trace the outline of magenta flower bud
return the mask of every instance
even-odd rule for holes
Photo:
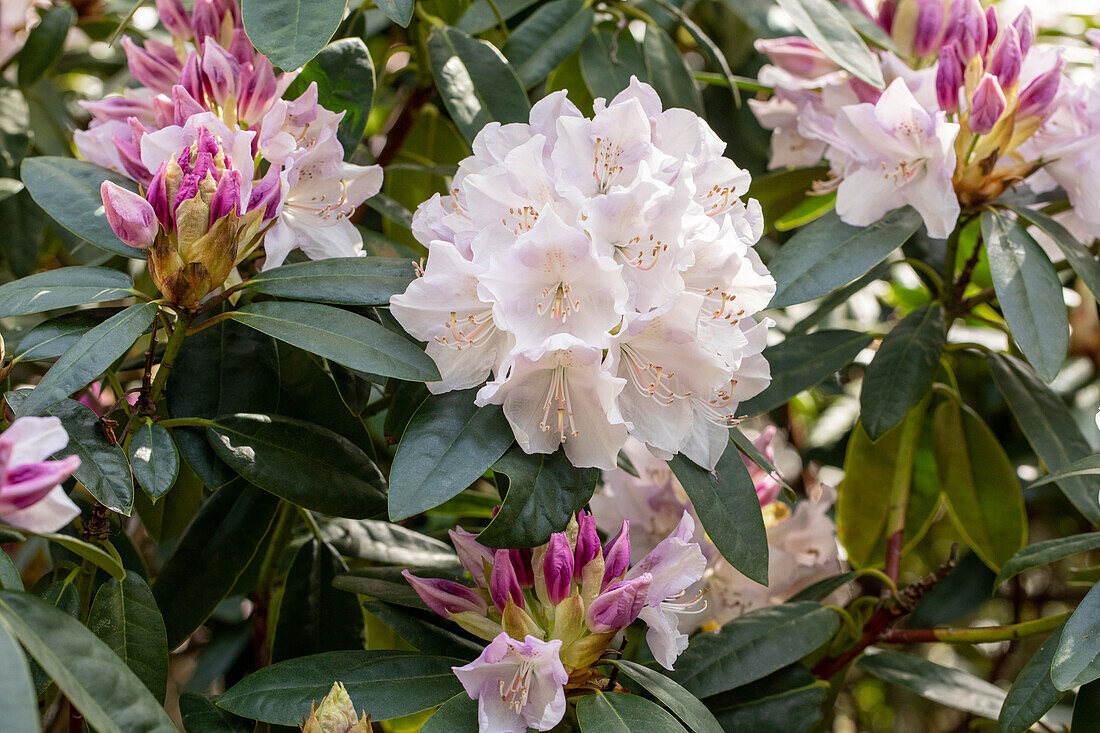
[[[247,34],[243,28],[235,28],[231,36],[230,42],[228,50],[242,66],[253,63],[255,58],[262,55],[257,54]]]
[[[192,35],[191,22],[190,16],[185,9],[181,0],[156,0],[156,8],[160,19],[165,28],[174,36],[184,40],[190,39]]]
[[[585,620],[588,627],[593,633],[606,633],[622,629],[634,621],[645,606],[652,577],[648,571],[631,580],[615,582],[594,599],[587,609]]]
[[[278,206],[281,200],[281,186],[280,167],[272,165],[262,180],[255,184],[252,190],[248,204],[249,211],[262,207],[264,209],[263,220],[268,221],[274,218],[278,212]]]
[[[1002,87],[1009,87],[1016,83],[1019,78],[1022,64],[1022,54],[1019,35],[1014,26],[1010,25],[1005,27],[1005,32],[993,53],[989,67],[989,72],[997,77]]]
[[[521,588],[531,588],[534,584],[534,575],[532,567],[532,550],[527,548],[509,550],[509,557]]]
[[[850,88],[855,94],[858,100],[862,103],[876,104],[883,92],[865,81],[853,77],[847,81]]]
[[[206,111],[204,107],[200,104],[184,86],[180,85],[175,85],[172,90],[173,124],[181,126],[192,116]]]
[[[487,581],[485,575],[485,564],[493,565],[493,551],[477,542],[475,534],[459,527],[453,530],[448,530],[449,535],[461,563],[473,578],[478,586],[483,588],[487,586]],[[268,176],[265,176],[265,181],[270,178],[270,170]],[[277,185],[279,180],[277,176],[274,181]]]
[[[598,534],[594,517],[581,510],[577,515],[578,525],[578,534],[575,548],[574,577],[579,583],[584,567],[601,552],[601,544]]]
[[[629,565],[630,555],[629,520],[625,520],[618,534],[606,544],[603,550],[604,560],[604,574],[602,584],[602,589],[606,589],[609,584],[623,575]]]
[[[476,590],[450,580],[433,578],[421,578],[412,574],[407,570],[403,570],[402,575],[428,607],[432,611],[445,618],[449,618],[452,613],[473,612],[483,616],[487,610],[487,603]]]
[[[147,199],[153,209],[158,220],[163,227],[169,230],[173,228],[174,224],[173,208],[169,206],[166,181],[168,161],[162,162],[152,178],[147,189]]]
[[[240,65],[234,57],[209,36],[205,41],[201,64],[205,84],[204,88],[210,97],[214,99],[219,106],[224,106],[228,99],[237,97],[239,92],[238,86],[241,72]]]
[[[243,26],[239,4],[239,0],[214,0],[214,5],[219,19],[222,21],[227,14],[232,17],[232,23],[235,28],[242,28]]]
[[[265,56],[257,54],[255,60],[250,69],[246,65],[242,70],[241,94],[238,103],[238,115],[241,120],[249,124],[259,121],[268,110],[277,97],[278,93],[278,85],[272,65]]]
[[[955,0],[950,9],[948,24],[949,39],[956,44],[956,50],[964,65],[977,54],[984,54],[987,45],[988,27],[983,8],[978,0]]]
[[[116,96],[101,100],[83,100],[77,103],[86,110],[96,119],[102,121],[125,121],[132,117],[147,114],[148,108],[146,101],[124,96]]]
[[[143,85],[159,92],[167,92],[176,82],[179,77],[180,71],[178,61],[174,64],[169,63],[137,45],[127,36],[123,36],[121,41],[127,57],[128,67],[132,76]]]
[[[220,35],[221,25],[223,16],[214,0],[195,0],[193,7],[191,19],[191,25],[196,46],[201,47],[207,37],[212,35],[216,40]]]
[[[1035,27],[1030,8],[1025,6],[1024,10],[1019,14],[1012,24],[1018,33],[1021,51],[1021,56],[1026,56],[1033,42],[1035,33]]]
[[[1064,59],[1059,57],[1055,65],[1050,69],[1036,77],[1020,94],[1016,115],[1019,119],[1044,116],[1049,110],[1056,96],[1060,84],[1065,63]]]
[[[985,16],[987,32],[986,39],[986,49],[993,44],[997,37],[999,30],[999,22],[995,8],[992,5],[985,10]]]
[[[754,40],[754,46],[757,51],[766,55],[773,64],[799,78],[810,79],[838,70],[838,66],[832,61],[810,41],[801,37],[780,37],[782,38],[760,39]]]
[[[518,608],[524,608],[525,603],[521,587],[510,559],[508,550],[496,550],[489,582],[489,589],[490,595],[497,610],[503,613],[510,598]]]
[[[877,19],[878,24],[887,34],[891,34],[895,17],[897,10],[897,0],[884,0],[879,7]]]
[[[943,20],[944,12],[942,0],[920,0],[913,43],[915,53],[919,56],[926,56],[934,49],[940,46],[943,33]]]
[[[964,67],[962,62],[959,58],[954,44],[949,44],[942,50],[938,64],[936,78],[936,94],[938,103],[941,109],[947,112],[956,112],[959,104],[959,89],[963,82]]]
[[[217,220],[230,213],[240,214],[240,202],[242,177],[240,172],[233,169],[227,169],[222,174],[210,203],[210,210],[209,223],[211,227]]]
[[[146,248],[152,244],[158,232],[158,221],[152,206],[146,199],[109,181],[104,181],[101,187],[101,195],[107,219],[114,232],[127,245],[137,248]]]
[[[1007,104],[1005,96],[997,80],[993,75],[985,73],[974,92],[970,114],[969,125],[972,131],[979,134],[986,134],[991,131],[1004,112]]]
[[[130,128],[130,137],[126,138],[119,134],[112,135],[112,139],[119,155],[119,159],[125,171],[130,177],[145,186],[149,183],[152,176],[140,158],[140,140],[146,131],[143,125],[135,118],[131,117],[127,122]]]
[[[542,570],[546,585],[547,593],[551,603],[556,604],[569,597],[571,588],[571,583],[574,573],[574,553],[565,534],[560,532],[552,534],[544,558]]]
[[[201,60],[196,51],[190,51],[176,82],[173,86],[173,90],[178,85],[184,89],[190,97],[201,105],[205,98]]]

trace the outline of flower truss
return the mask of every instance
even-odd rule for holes
[[[0,436],[0,519],[9,524],[34,532],[54,532],[68,524],[81,513],[61,485],[80,466],[81,460],[75,455],[56,460],[48,460],[50,456],[65,448],[69,438],[57,417],[22,417],[15,420]]]
[[[773,476],[746,460],[760,501],[768,534],[770,585],[764,586],[744,576],[725,559],[700,529],[695,538],[708,562],[703,578],[687,592],[700,595],[705,604],[698,613],[679,615],[679,630],[685,634],[701,628],[714,631],[745,612],[784,601],[814,583],[841,571],[835,525],[826,513],[836,499],[836,490],[825,486],[814,497],[798,503],[793,510],[779,499],[780,484]],[[598,529],[612,531],[621,524],[629,527],[632,553],[640,556],[658,543],[670,527],[675,527],[683,515],[695,516],[695,510],[665,461],[653,457],[641,444],[631,440],[624,451],[638,475],[621,468],[604,473],[604,486],[592,497],[591,504]],[[771,460],[775,427],[769,426],[754,443]]]
[[[618,632],[639,618],[649,627],[646,638],[657,662],[669,669],[687,645],[687,636],[679,631],[678,616],[698,610],[697,598],[687,597],[687,589],[699,581],[707,564],[699,545],[691,540],[697,525],[689,512],[683,512],[668,534],[632,566],[630,530],[625,522],[611,541],[601,544],[594,517],[581,511],[564,532],[553,534],[549,542],[533,549],[490,550],[461,528],[450,532],[460,560],[476,584],[474,588],[451,580],[416,577],[406,570],[403,574],[430,609],[490,643],[476,661],[454,671],[471,697],[478,700],[481,733],[525,730],[525,726],[547,731],[560,721],[565,711],[565,690],[590,686],[599,676],[594,667]]]
[[[485,126],[473,143],[474,154],[461,163],[449,196],[435,196],[417,209],[412,231],[430,251],[420,277],[391,301],[391,311],[409,333],[425,341],[443,379],[428,386],[434,393],[478,387],[477,405],[500,404],[522,448],[529,453],[552,453],[561,445],[574,466],[610,468],[629,434],[666,458],[680,451],[700,464],[713,468],[725,447],[738,402],[763,391],[771,377],[762,354],[769,322],[753,319],[773,295],[775,284],[752,247],[762,234],[762,215],[756,200],[742,201],[751,177],[722,154],[725,145],[699,116],[684,109],[664,109],[652,87],[635,80],[609,103],[597,99],[594,118],[585,118],[561,91],[535,104],[528,123]]]
[[[946,10],[941,0],[885,0],[875,20],[891,36],[905,58],[884,50],[878,54],[887,89],[880,91],[842,71],[808,40],[797,38],[759,40],[756,47],[773,62],[761,70],[760,80],[776,90],[771,99],[749,101],[761,125],[773,131],[770,168],[816,165],[824,158],[830,166],[832,181],[818,188],[822,192],[836,188],[836,211],[843,221],[859,226],[872,223],[891,210],[910,204],[922,215],[930,237],[945,238],[952,232],[962,210],[974,210],[1023,181],[1036,193],[1060,186],[1066,190],[1078,224],[1100,225],[1100,204],[1094,192],[1100,181],[1100,98],[1094,74],[1086,83],[1076,83],[1067,74],[1061,48],[1033,44],[1036,29],[1027,8],[1009,24],[991,7],[984,11],[978,0],[953,0]]]

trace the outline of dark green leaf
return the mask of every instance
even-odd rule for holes
[[[115,653],[77,620],[32,596],[10,591],[0,591],[0,621],[44,669],[79,710],[90,727],[102,733],[128,733],[133,730],[151,733],[176,733],[177,729],[158,702]]]
[[[66,38],[70,29],[77,19],[77,12],[67,4],[52,8],[44,14],[41,20],[28,35],[18,58],[17,80],[20,87],[28,87],[40,78],[57,60],[62,54]]]
[[[337,518],[326,522],[322,528],[325,538],[344,556],[371,561],[380,564],[408,567],[449,567],[458,565],[458,559],[450,545],[423,534],[389,522],[369,519],[359,520]]]
[[[595,12],[584,0],[553,0],[540,6],[512,32],[502,50],[503,54],[512,64],[522,84],[528,89],[541,81],[579,47],[592,26]]]
[[[145,421],[135,430],[129,446],[129,457],[134,476],[152,501],[156,501],[168,493],[175,483],[179,470],[179,456],[171,434],[157,423],[150,421]]]
[[[787,13],[796,26],[808,39],[831,59],[850,73],[875,87],[882,89],[885,85],[879,60],[868,48],[837,7],[825,0],[779,0],[779,4]]]
[[[32,733],[40,730],[40,724],[37,701],[37,693],[33,684],[28,663],[19,645],[3,624],[0,624],[0,689],[4,690],[0,698],[0,718],[11,731]]]
[[[125,577],[125,570],[116,557],[97,546],[76,537],[57,533],[44,533],[37,535],[64,548],[75,555],[90,562],[103,569],[115,579]]]
[[[347,564],[330,546],[312,539],[300,547],[290,567],[284,588],[272,650],[272,660],[277,661],[323,652],[362,648],[364,623],[358,600],[354,594],[333,588],[332,582],[336,575],[347,571]]]
[[[202,507],[179,541],[158,575],[152,591],[164,618],[169,648],[175,648],[203,623],[232,588],[255,554],[274,517],[279,502],[275,497],[243,481],[239,480],[218,490]]]
[[[73,234],[106,251],[129,258],[145,259],[144,251],[126,245],[117,237],[107,221],[100,193],[101,182],[108,180],[130,190],[135,190],[135,183],[124,176],[89,162],[64,157],[37,157],[25,159],[21,168],[22,180],[34,201],[48,214]]]
[[[279,413],[322,425],[346,438],[367,452],[372,450],[370,437],[362,419],[348,410],[331,375],[325,369],[323,360],[302,350],[284,343],[278,343],[278,349],[280,385],[283,391]],[[338,365],[334,365],[337,370],[349,371]]]
[[[239,414],[219,417],[215,427],[208,428],[208,437],[218,456],[252,484],[305,508],[336,516],[364,518],[386,510],[385,481],[378,469],[364,452],[345,438],[321,426],[280,416]]]
[[[623,693],[600,691],[584,697],[577,703],[577,718],[582,732],[589,733],[686,733],[685,728],[668,712],[654,703],[642,697]]]
[[[707,534],[727,561],[747,577],[765,585],[768,581],[769,554],[766,533],[755,488],[739,452],[730,443],[712,472],[708,472],[678,453],[670,463],[670,467],[692,502]]]
[[[403,292],[414,277],[413,263],[403,258],[375,257],[351,257],[326,259],[289,264],[263,271],[246,282],[247,288],[278,297],[348,305],[387,305],[391,295]]]
[[[62,355],[89,330],[106,318],[94,310],[81,310],[42,322],[26,333],[20,341],[16,350],[18,361],[28,361],[54,359]]]
[[[276,66],[287,71],[296,70],[316,56],[326,45],[336,31],[342,19],[347,0],[286,0],[282,2],[272,2],[268,0],[242,0],[242,13],[244,25],[250,40]]]
[[[722,733],[722,728],[711,712],[696,697],[665,675],[650,668],[625,659],[613,662],[626,675],[637,682],[668,708],[695,733]]]
[[[799,393],[816,385],[829,376],[851,363],[857,355],[873,341],[872,335],[846,330],[827,330],[790,338],[766,348],[764,354],[771,368],[772,382],[764,392],[740,404],[739,411],[751,415],[767,412],[784,404]]]
[[[367,568],[355,574],[342,575],[336,578],[333,587],[409,608],[426,609],[426,605],[402,577],[398,576],[394,579],[383,577],[377,577],[376,569]]]
[[[1091,455],[1069,464],[1060,470],[1051,473],[1032,483],[1033,488],[1051,483],[1079,477],[1100,475],[1100,455]]]
[[[1093,586],[1064,625],[1051,668],[1051,676],[1055,687],[1060,690],[1067,690],[1092,682],[1100,677],[1100,583]]]
[[[165,696],[168,670],[168,650],[164,623],[151,591],[142,578],[134,573],[127,573],[122,580],[112,579],[100,587],[92,604],[87,627],[119,656],[157,699],[163,701]]]
[[[1080,687],[1074,704],[1072,722],[1071,733],[1089,733],[1100,729],[1100,682],[1094,682]]]
[[[676,670],[670,676],[699,698],[726,691],[764,677],[812,653],[828,641],[840,626],[840,619],[834,610],[812,602],[789,602],[778,606],[758,609],[737,618],[715,633],[696,635],[687,649],[677,661]]]
[[[824,720],[823,706],[828,697],[829,687],[823,680],[808,685],[779,692],[775,694],[734,705],[715,708],[715,715],[727,731],[751,731],[755,733],[810,733],[819,729]]]
[[[251,721],[247,721],[217,707],[214,701],[204,696],[191,693],[184,693],[180,698],[179,703],[183,725],[187,733],[252,733],[255,726]]]
[[[533,547],[548,541],[552,533],[564,530],[571,516],[585,506],[591,497],[599,476],[599,470],[574,468],[561,449],[550,455],[542,454],[527,455],[519,446],[513,446],[493,466],[494,472],[508,476],[508,489],[500,510],[490,523],[478,536],[478,541],[487,546],[497,548]]]
[[[434,28],[427,42],[431,69],[444,104],[456,124],[468,141],[472,140],[488,122],[495,121],[502,123],[527,122],[530,106],[524,88],[515,72],[498,50],[489,43],[475,39],[455,27]]]
[[[462,664],[462,660],[402,651],[359,651],[332,652],[288,660],[253,672],[225,693],[218,702],[218,706],[245,717],[282,725],[297,725],[308,715],[311,702],[321,700],[329,691],[335,679],[344,684],[355,708],[369,711],[376,722],[421,711],[443,703],[462,689],[450,667]]]
[[[293,98],[304,92],[310,83],[316,83],[318,88],[318,99],[321,106],[333,112],[345,114],[338,127],[337,136],[345,151],[345,158],[354,152],[362,138],[373,101],[375,82],[375,71],[369,51],[364,41],[356,36],[335,41],[320,51],[316,57],[304,66],[284,97]],[[407,0],[411,12],[412,0]]]
[[[120,299],[131,295],[132,280],[127,274],[106,268],[75,266],[50,270],[13,281],[0,286],[0,317],[37,313],[53,309]]]
[[[127,352],[134,343],[149,327],[157,313],[157,306],[151,303],[141,303],[129,307],[89,331],[59,358],[23,403],[19,412],[20,416],[35,415],[66,398],[70,394],[85,386],[110,367],[115,360]]]
[[[266,301],[249,304],[231,313],[233,319],[275,338],[359,371],[413,381],[434,381],[440,378],[434,362],[412,342],[369,319],[341,309],[315,303]]]
[[[998,718],[998,733],[1025,733],[1038,721],[1066,694],[1054,687],[1051,677],[1051,666],[1061,634],[1061,628],[1053,632],[1018,674],[1007,694]]]
[[[414,10],[414,0],[376,0],[376,5],[388,18],[402,27],[408,27]]]
[[[1100,532],[1091,533],[1057,538],[1041,542],[1022,548],[1007,561],[994,581],[997,586],[1025,570],[1054,562],[1074,554],[1100,548]]]
[[[498,25],[497,11],[503,20],[507,20],[533,4],[539,0],[492,0],[495,4],[495,9],[489,0],[475,0],[457,22],[457,27],[469,34],[477,34],[490,29]]]
[[[4,589],[22,591],[24,588],[20,574],[8,553],[0,549],[0,589]]]
[[[648,82],[649,76],[641,46],[626,28],[616,34],[605,30],[593,29],[582,44],[580,54],[581,74],[593,96],[611,99],[628,86],[631,76],[637,76],[640,80]]]
[[[1100,299],[1100,265],[1095,256],[1058,221],[1040,211],[1030,209],[1020,206],[1010,206],[1011,210],[1015,212],[1021,219],[1034,225],[1047,234],[1063,253],[1071,267],[1093,294],[1094,298]]]
[[[956,669],[940,665],[914,655],[895,652],[881,652],[865,655],[858,660],[857,665],[864,672],[885,681],[905,688],[928,700],[991,720],[997,719],[1005,697],[1005,692],[991,683]]]
[[[444,703],[425,723],[420,729],[420,733],[468,733],[478,726],[478,702],[471,698],[463,691]]]
[[[468,487],[503,455],[513,440],[513,434],[498,406],[477,407],[474,403],[475,389],[430,396],[417,410],[402,436],[390,474],[389,515],[392,520],[401,520],[436,506]]]
[[[850,571],[832,576],[816,582],[800,591],[789,599],[789,601],[810,601],[821,602],[835,591],[858,577],[858,572]]]
[[[658,27],[646,26],[645,34],[642,43],[642,48],[646,64],[649,70],[650,82],[659,95],[666,108],[677,107],[691,110],[702,115],[702,100],[693,78],[681,53],[667,33]]]
[[[916,309],[895,326],[883,340],[863,379],[860,400],[860,421],[873,441],[882,437],[886,432],[900,423],[907,412],[919,402],[930,389],[946,340],[945,316],[942,306],[935,304]]]
[[[442,627],[443,620],[432,611],[423,611],[375,600],[364,602],[364,608],[392,629],[402,638],[421,652],[432,654],[442,654],[472,659],[478,656],[484,649],[484,642],[464,636]],[[452,624],[452,628],[459,628]]]
[[[990,270],[998,300],[1014,338],[1029,361],[1044,380],[1050,383],[1059,372],[1068,347],[1068,324],[1061,283],[1047,255],[1018,221],[1011,221],[992,211],[985,211],[981,217],[982,234],[986,245]]]
[[[1027,440],[1044,465],[1051,471],[1058,471],[1093,453],[1091,448],[1064,402],[1040,380],[1028,366],[1015,358],[1003,355],[990,354],[987,358],[997,387],[1007,402]],[[1100,526],[1100,503],[1096,500],[1100,490],[1100,478],[1084,475],[1058,480],[1059,487],[1072,504],[1094,525]]]

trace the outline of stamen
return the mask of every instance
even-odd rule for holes
[[[554,369],[544,406],[543,418],[539,425],[540,429],[546,432],[551,430],[550,413],[553,408],[556,413],[556,426],[562,445],[566,442],[567,438],[579,435],[574,423],[570,396],[566,382],[566,371],[564,366],[559,365]]]
[[[459,319],[456,312],[451,311],[449,321],[444,322],[444,328],[450,335],[436,336],[434,340],[440,344],[460,351],[467,346],[475,347],[483,345],[493,337],[497,330],[492,317],[492,311],[488,309],[479,313],[467,315]]]

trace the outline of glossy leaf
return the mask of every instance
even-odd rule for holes
[[[1065,694],[1054,686],[1051,677],[1051,665],[1061,634],[1061,628],[1051,634],[1017,675],[1008,691],[998,718],[998,733],[1025,733],[1051,709]]]
[[[343,436],[365,451],[373,451],[370,437],[362,419],[348,410],[333,378],[326,366],[334,370],[350,371],[338,365],[334,365],[302,350],[284,343],[278,343],[279,385],[282,391],[278,412],[284,415],[315,423]]]
[[[990,210],[981,215],[982,234],[987,250],[990,269],[997,298],[1014,338],[1029,361],[1044,380],[1050,383],[1059,372],[1068,347],[1068,324],[1061,284],[1050,260],[1039,245],[1019,222],[1013,222]]]
[[[431,396],[417,409],[402,436],[390,473],[389,516],[395,521],[410,517],[440,504],[468,487],[502,456],[513,441],[513,434],[499,406],[477,407],[474,403],[475,390],[466,390]]]
[[[1093,586],[1064,625],[1051,667],[1051,676],[1055,687],[1060,690],[1067,690],[1092,682],[1100,677],[1100,583]]]
[[[77,18],[76,10],[66,5],[53,7],[45,13],[41,20],[28,34],[18,58],[17,80],[20,87],[27,87],[34,83],[55,63],[62,53],[67,35]]]
[[[681,53],[667,33],[658,27],[647,26],[642,42],[642,49],[646,65],[649,70],[649,81],[661,98],[665,108],[677,107],[691,110],[702,115],[702,100],[693,78]]]
[[[475,0],[458,20],[457,27],[469,34],[477,34],[490,29],[498,25],[498,11],[500,19],[507,20],[534,4],[539,0]]]
[[[484,649],[485,641],[473,639],[446,628],[441,625],[447,623],[432,611],[414,609],[378,600],[364,602],[364,608],[388,626],[403,639],[422,652],[430,654],[443,654],[471,660],[480,655]],[[457,625],[451,624],[451,629],[457,629]]]
[[[403,258],[375,257],[350,257],[325,259],[289,264],[263,271],[246,282],[248,289],[278,297],[347,305],[387,305],[392,295],[403,292],[415,276],[413,262]]]
[[[592,26],[595,12],[584,0],[553,0],[540,6],[513,30],[502,50],[503,55],[511,62],[521,83],[528,88],[545,79],[547,75],[580,46]]]
[[[179,704],[182,720],[185,730],[189,733],[252,733],[255,726],[251,721],[247,721],[217,707],[215,702],[207,697],[190,693],[185,693],[180,696]]]
[[[856,77],[881,90],[885,86],[879,61],[844,17],[838,8],[825,0],[779,0],[780,7],[784,9],[799,30],[818,48],[836,63]]]
[[[375,85],[375,70],[368,48],[361,38],[351,37],[337,40],[322,49],[317,56],[304,66],[284,97],[296,98],[312,83],[317,83],[319,104],[330,111],[345,114],[337,129],[337,137],[344,149],[346,158],[355,151],[361,141],[372,105]],[[412,0],[402,0],[407,3],[411,14]]]
[[[375,563],[408,567],[441,567],[456,566],[459,560],[450,545],[429,536],[390,522],[370,519],[358,520],[335,518],[323,524],[322,530],[327,541],[344,556],[371,561]]]
[[[817,730],[824,720],[822,709],[828,697],[829,688],[826,682],[818,681],[808,685],[781,691],[775,694],[733,705],[716,707],[714,713],[726,731],[752,731],[756,733],[810,733]]]
[[[625,659],[613,662],[624,674],[634,680],[670,710],[695,733],[722,733],[722,727],[705,705],[685,689],[664,674],[643,665]]]
[[[528,455],[518,446],[513,446],[493,466],[494,473],[502,473],[508,477],[508,488],[500,510],[478,537],[478,541],[487,546],[497,548],[533,547],[548,541],[552,533],[564,530],[571,516],[584,507],[591,497],[599,476],[599,470],[574,468],[561,450],[549,455],[541,454]]]
[[[790,238],[767,264],[776,282],[776,292],[768,307],[774,308],[788,306],[818,298],[866,273],[909,239],[921,227],[921,218],[912,208],[906,207],[892,212],[867,227],[857,227],[843,223],[835,212],[828,213]]]
[[[401,651],[359,651],[331,652],[288,660],[253,672],[226,692],[218,702],[218,706],[247,718],[283,725],[297,725],[308,715],[311,702],[322,699],[328,692],[334,680],[342,681],[356,709],[369,710],[375,722],[410,714],[439,705],[459,692],[462,688],[450,667],[464,663],[458,659]]]
[[[1021,219],[1034,225],[1048,236],[1061,251],[1072,268],[1090,290],[1095,298],[1100,299],[1100,263],[1092,253],[1080,242],[1057,220],[1039,211],[1012,205],[1011,209]]]
[[[883,340],[873,360],[867,368],[862,384],[860,399],[860,420],[872,441],[882,437],[886,432],[900,423],[904,417],[929,391],[946,341],[945,315],[942,306],[934,304],[916,309],[898,323]]]
[[[463,691],[453,697],[438,708],[420,729],[420,733],[466,733],[478,726],[478,702],[471,698]]]
[[[88,620],[88,628],[119,656],[157,699],[163,701],[165,696],[168,671],[168,649],[164,623],[152,593],[142,578],[134,573],[127,573],[121,580],[111,579],[100,587],[92,604]]]
[[[151,500],[156,501],[168,493],[175,483],[179,470],[179,455],[171,435],[166,429],[151,421],[146,421],[135,429],[129,447],[129,457],[134,476]]]
[[[577,704],[577,717],[582,733],[686,733],[686,729],[668,712],[656,704],[642,697],[623,693],[598,691],[594,694],[582,697]]]
[[[1055,562],[1076,553],[1085,552],[1100,548],[1100,532],[1083,534],[1057,538],[1036,543],[1020,549],[1003,566],[995,581],[995,585],[999,585],[1009,579],[1028,569]]]
[[[407,27],[410,23],[414,8],[414,0],[376,0],[375,4],[389,19],[403,27]]]
[[[412,342],[369,319],[341,309],[315,303],[266,301],[250,304],[232,312],[232,319],[275,338],[359,371],[413,381],[433,381],[440,378],[434,362]]]
[[[488,122],[495,121],[502,123],[527,122],[530,106],[523,85],[501,53],[489,43],[475,39],[455,28],[443,27],[433,29],[428,41],[428,48],[431,70],[443,101],[452,118],[467,140],[471,141]]]
[[[16,350],[16,361],[29,361],[55,359],[63,354],[87,332],[106,318],[97,309],[72,312],[43,322],[28,331],[20,340]]]
[[[288,0],[284,2],[271,2],[267,0],[242,0],[242,15],[245,28],[251,41],[276,66],[287,71],[296,70],[312,59],[327,45],[341,22],[346,5],[346,0]]]
[[[13,281],[0,286],[0,317],[37,313],[53,309],[120,299],[132,295],[132,280],[127,274],[106,268],[75,266],[46,271]]]
[[[1051,483],[1079,477],[1100,475],[1100,455],[1091,455],[1069,464],[1060,470],[1051,473],[1033,482],[1031,486],[1036,487]]]
[[[345,438],[316,424],[273,415],[238,414],[219,417],[216,426],[208,428],[208,437],[218,456],[250,483],[302,507],[336,516],[363,518],[385,511],[385,478],[365,453]]]
[[[4,690],[0,698],[0,720],[13,731],[24,731],[31,733],[39,731],[40,727],[37,699],[37,692],[33,684],[28,663],[18,643],[4,625],[0,622],[0,689]]]
[[[4,589],[22,591],[24,588],[20,574],[7,552],[0,550],[0,589]]]
[[[97,546],[76,537],[58,533],[43,533],[38,535],[83,559],[87,560],[105,571],[115,579],[123,578],[126,573],[120,561],[114,556]]]
[[[583,42],[580,51],[580,62],[582,77],[594,97],[602,97],[609,100],[628,86],[631,76],[637,76],[640,80],[649,82],[649,75],[641,46],[627,29],[614,33],[595,27]]]

